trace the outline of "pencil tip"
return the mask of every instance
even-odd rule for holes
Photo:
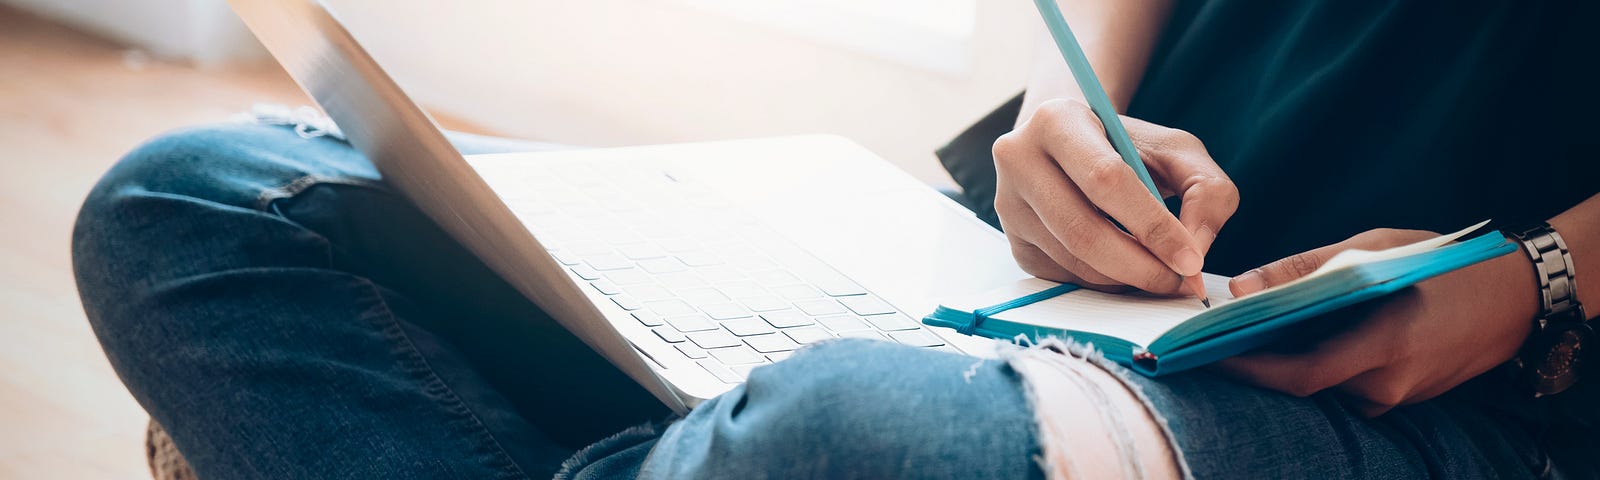
[[[1202,298],[1201,301],[1205,308],[1207,308],[1207,309],[1211,308],[1211,303],[1208,298]]]

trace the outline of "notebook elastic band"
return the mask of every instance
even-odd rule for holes
[[[957,328],[958,332],[968,335],[972,335],[980,325],[990,317],[1008,310],[1025,306],[1045,300],[1079,289],[1079,285],[1071,284],[1061,284],[1050,288],[991,306],[972,310],[972,321]]]

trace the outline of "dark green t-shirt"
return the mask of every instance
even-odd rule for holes
[[[1597,2],[1423,1],[1269,1],[1213,0],[1179,2],[1127,114],[1196,134],[1236,184],[1241,194],[1241,208],[1223,229],[1207,259],[1207,271],[1232,274],[1374,228],[1386,227],[1452,231],[1492,217],[1498,226],[1548,218],[1600,191],[1600,94],[1595,75],[1599,58]],[[1019,104],[1014,100],[940,151],[940,157],[980,210],[992,219],[993,167],[988,145],[1010,128]]]

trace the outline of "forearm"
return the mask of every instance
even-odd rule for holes
[[[1062,10],[1106,91],[1119,110],[1125,110],[1141,79],[1157,40],[1169,17],[1171,0],[1104,1],[1092,0],[1058,0]],[[1083,98],[1060,53],[1041,22],[1037,24],[1037,41],[1034,66],[1027,88],[1018,124],[1029,118],[1041,102],[1057,98]]]
[[[1586,306],[1586,313],[1591,319],[1600,314],[1600,193],[1549,220],[1549,222],[1561,236],[1567,245],[1574,264],[1573,270],[1577,301]]]

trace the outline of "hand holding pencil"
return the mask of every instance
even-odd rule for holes
[[[1198,277],[1211,242],[1238,205],[1238,191],[1192,134],[1118,115],[1053,0],[1035,0],[1088,105],[1062,98],[1045,102],[1015,130],[994,144],[997,177],[996,208],[1020,265],[1035,276],[1107,290],[1131,287],[1162,294],[1191,293],[1206,299]],[[1164,196],[1178,196],[1183,204],[1176,218],[1165,206]]]

